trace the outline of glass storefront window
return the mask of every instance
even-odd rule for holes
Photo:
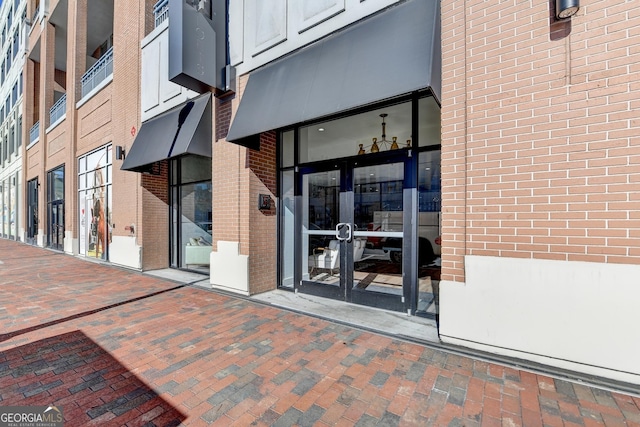
[[[389,165],[380,165],[357,168],[354,172],[354,193],[355,203],[354,222],[357,227],[362,230],[378,228],[383,224],[383,213],[394,212],[401,212],[403,208],[403,187],[404,171],[402,162]],[[402,215],[395,215],[396,223],[390,226],[387,217],[384,230],[402,231]]]
[[[439,212],[441,209],[441,192],[440,169],[440,150],[420,152],[418,178],[419,194],[419,202],[420,212]]]
[[[15,227],[17,218],[16,217],[16,209],[15,211],[16,205],[16,181],[15,177],[13,177],[8,179],[9,185],[9,223],[8,238],[14,238],[15,234]]]
[[[299,128],[300,162],[302,163],[356,156],[361,148],[367,153],[371,153],[373,148],[373,139],[375,138],[379,151],[390,150],[395,137],[399,148],[404,148],[411,139],[411,102],[406,102],[335,120]],[[381,114],[387,115],[381,118]]]
[[[65,225],[64,204],[64,199],[65,195],[64,190],[64,165],[48,172],[47,177],[47,243],[48,247],[57,250],[64,250]]]
[[[294,273],[294,261],[295,221],[294,173],[293,170],[282,171],[281,178],[281,240],[281,282],[283,286],[289,287],[293,287]]]
[[[181,239],[183,247],[188,245],[199,246],[211,246],[212,242],[212,197],[211,199],[212,188],[211,181],[207,182],[181,185],[180,190],[181,218]],[[186,250],[183,254],[183,263],[187,265],[189,260],[185,258]]]
[[[17,241],[18,239],[20,230],[22,230],[24,226],[23,223],[22,215],[21,215],[24,197],[23,192],[22,179],[21,172],[17,172],[15,176],[16,181],[15,204],[15,230],[14,235]]]
[[[433,97],[427,97],[419,99],[419,146],[422,147],[440,145],[441,143],[441,111],[439,106]]]
[[[60,168],[52,172],[52,200],[60,200],[64,199],[64,170]]]
[[[440,274],[440,147],[441,141],[440,108],[433,97],[417,94],[409,100],[340,118],[298,127],[280,134],[280,210],[279,215],[280,285],[301,292],[399,311],[407,311],[424,316],[437,315],[436,297]]]
[[[2,228],[1,233],[4,237],[8,235],[9,227],[9,216],[10,218],[9,211],[9,189],[8,180],[0,182],[0,188],[2,196]]]
[[[111,164],[111,144],[79,158],[78,189],[78,214],[80,225],[79,230],[79,254],[105,260],[109,259],[108,254],[112,236]]]
[[[173,268],[208,269],[212,242],[213,225],[212,220],[212,158],[188,155],[171,160],[170,166],[171,224],[171,262]]]
[[[37,242],[35,240],[38,233],[38,228],[39,224],[38,217],[38,185],[39,187],[38,177],[27,182],[27,220],[26,239],[27,243],[34,244]]]
[[[211,158],[196,156],[185,156],[181,158],[180,179],[180,183],[183,184],[194,182],[211,180],[212,172],[212,160]]]
[[[281,143],[281,167],[290,167],[294,165],[295,156],[294,143],[294,131],[287,131],[282,134]]]
[[[421,314],[434,317],[438,315],[438,308],[439,286],[441,267],[441,181],[440,172],[441,150],[420,152],[419,158],[418,173],[419,234],[418,249],[419,253],[418,266],[419,297],[417,311]]]

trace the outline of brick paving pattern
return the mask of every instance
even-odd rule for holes
[[[66,426],[89,425],[163,426],[167,425],[312,426],[640,426],[640,397],[607,391],[476,360],[249,301],[87,261],[14,242],[0,239],[0,406],[54,404],[62,409]]]

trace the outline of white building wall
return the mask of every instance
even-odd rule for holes
[[[337,31],[342,28],[398,2],[398,0],[318,0],[311,1],[298,0],[233,0],[229,6],[229,23],[230,63],[236,67],[239,76]],[[384,60],[384,52],[381,53],[380,61]],[[381,32],[394,30],[381,28]]]
[[[4,113],[0,127],[0,136],[2,140],[0,150],[4,150],[3,144],[8,144],[12,126],[14,130],[13,135],[14,153],[7,149],[8,156],[3,163],[0,155],[0,182],[8,185],[10,189],[13,209],[13,221],[11,234],[13,239],[24,241],[25,228],[22,219],[22,213],[24,202],[23,194],[24,190],[22,168],[22,151],[26,145],[24,140],[20,140],[22,131],[18,127],[19,119],[22,115],[22,82],[20,81],[25,57],[25,45],[27,28],[22,18],[26,7],[26,0],[15,1],[11,0],[5,0],[0,7],[0,67],[5,67],[4,78],[0,83],[0,108],[4,108]],[[9,207],[4,205],[4,194],[0,199],[0,214],[7,210],[7,221],[10,221]],[[11,98],[9,111],[6,108],[6,99]],[[10,67],[6,67],[8,54],[10,57],[11,63]],[[17,35],[17,45],[14,44],[14,35]],[[17,90],[14,94],[13,89],[17,84]],[[17,147],[19,139],[21,146]],[[24,126],[24,117],[21,124]],[[1,38],[4,33],[4,40]]]
[[[141,118],[143,122],[148,120],[200,94],[169,81],[168,74],[168,46],[169,42],[168,27],[168,20],[165,20],[146,37],[142,41],[141,105]]]
[[[440,285],[440,335],[443,342],[533,361],[562,368],[640,385],[640,340],[635,327],[640,323],[640,310],[636,307],[640,297],[640,266],[630,265],[482,256],[465,256],[466,283],[442,281]]]

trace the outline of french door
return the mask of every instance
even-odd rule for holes
[[[359,157],[299,168],[298,183],[301,215],[296,216],[296,225],[300,237],[297,245],[299,256],[299,280],[295,281],[296,291],[398,311],[405,311],[408,307],[404,297],[409,294],[407,275],[403,275],[403,270],[411,268],[403,259],[405,228],[405,202],[405,179],[409,162],[407,150],[400,150],[396,154],[363,158]]]

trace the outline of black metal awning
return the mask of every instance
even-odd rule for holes
[[[441,92],[441,49],[440,0],[412,0],[393,7],[332,35],[288,56],[251,73],[239,106],[227,136],[226,140],[257,149],[258,133],[320,118],[429,87],[439,101]]]
[[[184,103],[165,112],[143,123],[131,147],[126,154],[121,169],[138,172],[148,171],[153,163],[186,154],[191,154],[212,157],[212,127],[211,94],[207,93]]]

